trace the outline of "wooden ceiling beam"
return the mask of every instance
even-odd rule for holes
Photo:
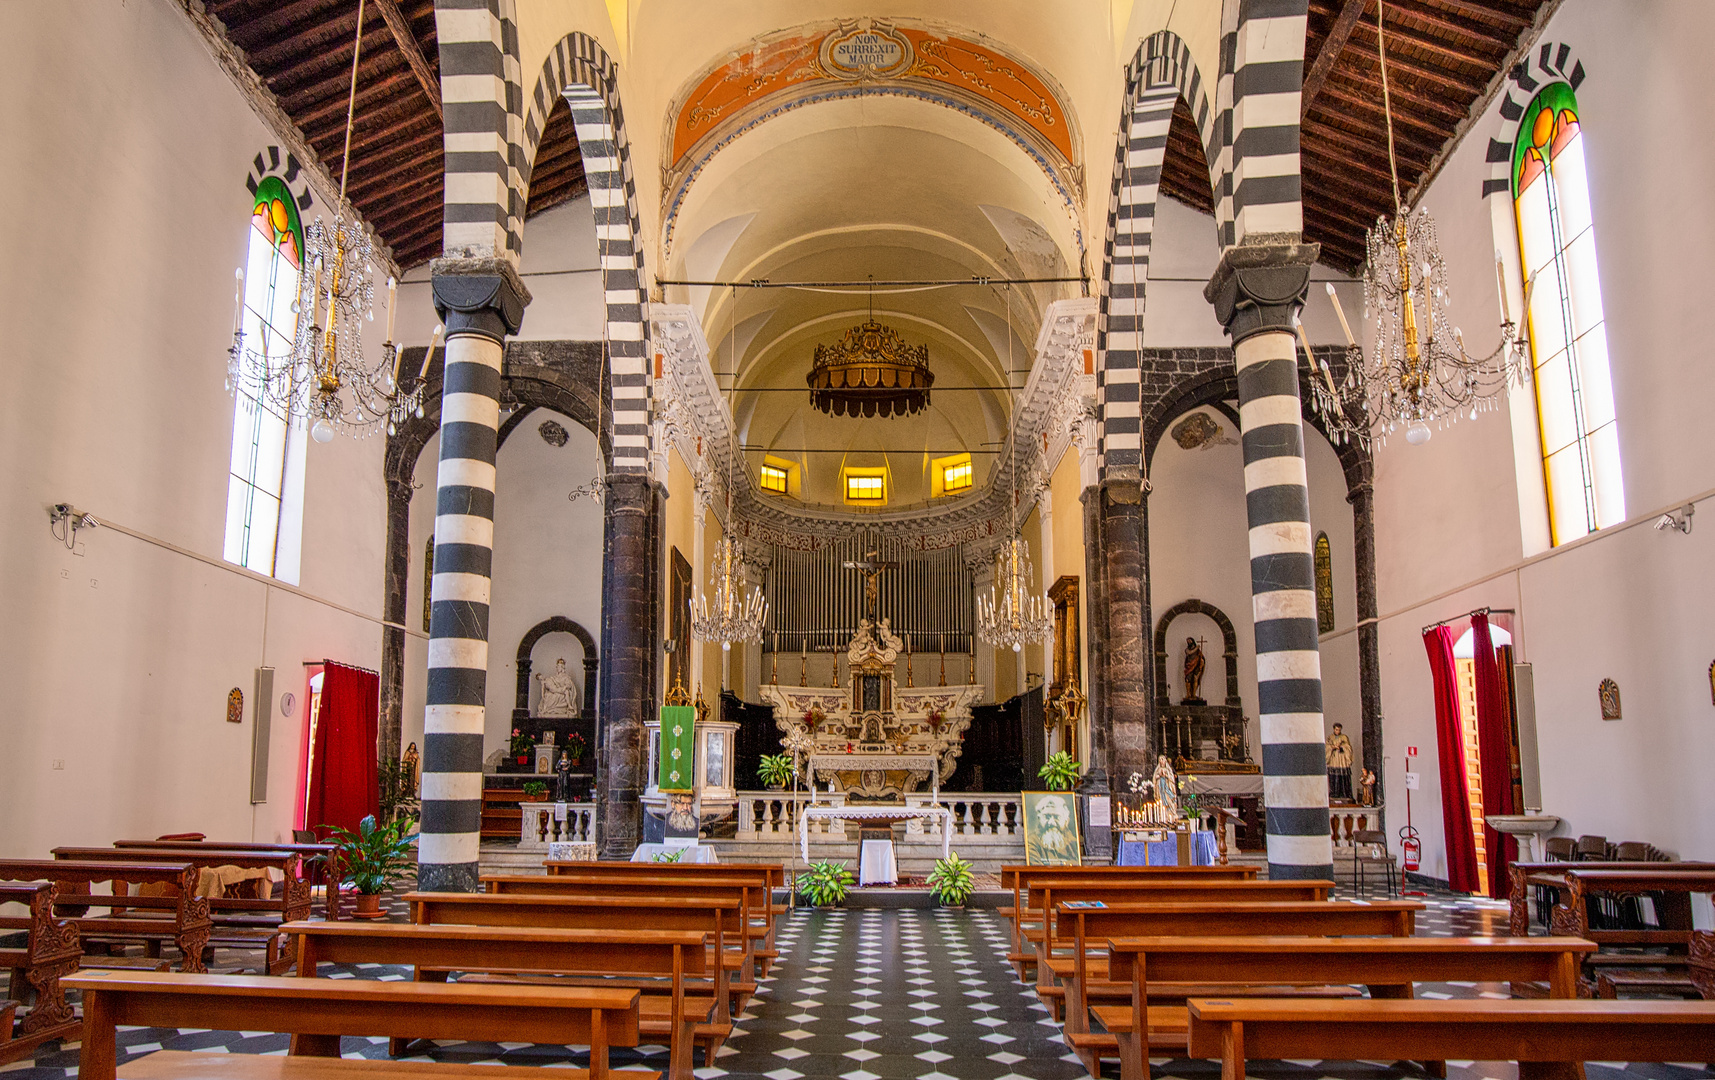
[[[343,104],[349,96],[351,73],[350,57],[346,57],[342,65],[315,65],[314,70],[306,65],[271,71],[267,79],[287,107],[295,109],[336,99]],[[366,86],[387,75],[407,72],[408,68],[399,50],[385,43],[381,48],[365,48],[359,64],[358,87],[360,95]]]
[[[1418,22],[1445,33],[1492,43],[1503,51],[1511,44],[1510,36],[1501,34],[1480,22],[1470,21],[1457,21],[1435,11],[1430,5],[1412,0],[1387,0],[1392,11],[1396,11],[1404,18]],[[1391,23],[1396,19],[1391,18],[1387,21]]]
[[[393,98],[408,84],[414,88],[414,81],[408,72],[395,71],[382,78],[365,83],[360,82],[357,98],[357,110],[360,115],[378,103]],[[343,131],[343,117],[348,105],[348,86],[339,93],[330,95],[313,107],[295,110],[300,126],[307,130],[328,121],[338,121]]]
[[[1344,147],[1348,152],[1368,155],[1382,162],[1386,161],[1386,134],[1378,127],[1372,128],[1364,135],[1358,135],[1312,117],[1301,123],[1301,130],[1304,134],[1300,141],[1325,141]],[[1402,168],[1409,167],[1420,167],[1432,159],[1434,151],[1428,145],[1402,139],[1396,131],[1396,155]]]
[[[207,4],[210,13],[220,20],[236,45],[241,39],[253,42],[272,40],[289,28],[311,18],[326,18],[329,0],[291,0],[268,8],[239,0],[211,0]]]
[[[1408,27],[1403,27],[1397,23],[1387,23],[1385,29],[1389,43],[1391,64],[1395,49],[1402,46],[1416,49],[1442,57],[1453,63],[1479,68],[1489,67],[1492,62],[1489,58],[1449,46],[1434,38]],[[1365,31],[1366,41],[1374,48],[1375,26],[1371,23],[1362,23],[1359,28]],[[1492,51],[1504,51],[1504,44],[1492,46]]]
[[[1514,13],[1493,2],[1484,3],[1473,0],[1435,0],[1437,6],[1448,9],[1475,20],[1494,20],[1503,22],[1515,28],[1515,33],[1532,23],[1531,16]]]
[[[1301,93],[1301,115],[1307,115],[1316,98],[1337,62],[1366,6],[1366,0],[1345,0],[1318,54],[1304,78]]]
[[[1384,113],[1381,106],[1379,90],[1372,98],[1367,92],[1361,95],[1332,79],[1322,90],[1323,96],[1337,99],[1357,109],[1342,110],[1342,117],[1353,124],[1362,124],[1376,131],[1379,144],[1385,146]],[[1418,145],[1433,152],[1447,135],[1447,126],[1399,107],[1404,96],[1397,89],[1389,87],[1395,103],[1393,115],[1397,140],[1401,126],[1427,133],[1430,141],[1418,139]],[[1439,118],[1449,116],[1446,109],[1439,107],[1433,110]]]
[[[438,77],[431,68],[404,15],[393,0],[373,0],[381,13],[390,33],[407,61],[411,70],[438,117],[445,123]]]

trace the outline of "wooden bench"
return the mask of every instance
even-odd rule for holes
[[[1093,1014],[1118,1041],[1122,1080],[1148,1080],[1150,1051],[1161,1045],[1182,1046],[1187,1026],[1183,989],[1198,983],[1279,986],[1364,985],[1373,999],[1410,999],[1416,982],[1483,981],[1546,981],[1551,999],[1577,998],[1580,961],[1595,945],[1579,938],[1423,938],[1258,936],[1254,937],[1125,937],[1107,941],[1111,979],[1130,985],[1128,1004],[1094,1007]],[[1174,987],[1174,1001],[1161,1003],[1153,987],[1165,983]],[[1231,996],[1225,985],[1192,996],[1214,993]]]
[[[212,849],[242,851],[291,851],[301,856],[301,871],[306,884],[310,884],[317,868],[327,882],[324,901],[326,918],[333,920],[340,918],[340,891],[338,887],[341,874],[337,859],[338,844],[330,843],[291,843],[265,844],[249,842],[170,840],[121,840],[114,843],[116,849],[153,849],[168,852],[208,850]]]
[[[589,1046],[590,1068],[572,1071],[588,1080],[609,1078],[608,1047],[638,1044],[638,991],[620,988],[500,986],[354,980],[331,980],[176,973],[88,972],[67,978],[66,986],[83,994],[85,1030],[79,1065],[79,1080],[116,1080],[116,1026],[186,1027],[291,1033],[293,1055],[339,1058],[341,1036],[451,1039]]]
[[[539,1080],[541,1073],[537,1067],[433,1062],[212,1053],[159,1050],[118,1065],[117,1080]],[[613,1068],[608,1075],[623,1080],[644,1080],[659,1073]]]
[[[1715,1046],[1715,1002],[1452,1000],[1304,1001],[1194,999],[1189,1002],[1189,1056],[1222,1060],[1222,1080],[1244,1080],[1246,1059],[1447,1060],[1518,1061],[1521,1080],[1569,1080],[1583,1075],[1581,1061],[1708,1061]]]
[[[78,969],[82,952],[78,928],[68,921],[55,918],[53,910],[58,891],[51,882],[0,884],[0,903],[24,904],[29,913],[22,917],[0,917],[0,929],[25,932],[25,942],[21,948],[0,948],[0,968],[10,969],[9,997],[0,1009],[0,1064],[16,1061],[31,1054],[39,1045],[56,1039],[75,1040],[82,1027],[66,997],[60,980]],[[17,1022],[16,1011],[26,992],[26,986],[33,994],[30,1010]]]
[[[715,1022],[729,1023],[756,991],[756,983],[746,977],[749,962],[740,951],[728,949],[726,943],[737,938],[743,928],[739,902],[728,897],[685,896],[622,900],[612,897],[533,894],[477,894],[412,892],[406,895],[412,922],[421,925],[461,925],[625,931],[643,929],[707,932],[712,936],[710,983],[715,1002]]]
[[[97,848],[63,847],[51,851],[56,860],[121,863],[187,861],[198,871],[229,866],[252,870],[279,872],[283,880],[277,893],[267,898],[208,897],[212,927],[210,945],[264,949],[264,972],[277,975],[290,969],[293,957],[278,933],[280,924],[308,918],[311,908],[311,887],[302,874],[302,856],[296,852],[277,849],[250,850],[217,848],[192,844],[170,848]]]
[[[757,873],[702,873],[682,877],[672,873],[609,875],[594,873],[554,875],[484,875],[481,879],[488,893],[610,896],[626,899],[684,895],[729,896],[740,901],[744,934],[741,945],[746,956],[764,977],[779,953],[770,946],[773,930],[771,889]]]
[[[94,941],[142,941],[151,957],[159,957],[161,943],[171,941],[181,952],[180,970],[195,972],[205,971],[203,956],[211,931],[208,899],[193,896],[197,873],[192,864],[180,861],[144,863],[75,862],[59,860],[0,860],[0,881],[53,881],[59,883],[54,912],[78,926],[82,947],[87,950]],[[163,886],[172,895],[138,895],[120,891],[104,894],[89,892],[91,885],[106,882],[117,890],[122,886]],[[89,908],[107,909],[106,916],[87,915]]]
[[[669,1080],[691,1079],[693,1047],[701,1046],[709,1066],[732,1029],[731,1023],[710,1023],[714,995],[687,995],[686,978],[706,976],[708,934],[700,931],[549,929],[379,923],[365,923],[296,922],[287,928],[298,940],[297,969],[301,977],[314,977],[321,963],[374,963],[412,966],[416,981],[445,982],[450,973],[555,976],[539,985],[591,985],[580,980],[595,977],[612,986],[614,978],[642,992],[640,1030],[645,1041],[660,1042],[670,1048]],[[405,1051],[403,1041],[394,1047],[395,1054]]]
[[[1568,886],[1566,875],[1573,871],[1605,870],[1708,873],[1715,872],[1715,863],[1704,862],[1614,861],[1588,862],[1550,861],[1546,862],[1517,862],[1509,865],[1510,898],[1509,933],[1513,936],[1523,936],[1530,931],[1529,893],[1538,888],[1546,889],[1562,898]],[[1546,927],[1553,920],[1543,920]]]
[[[1131,983],[1110,973],[1105,941],[1114,937],[1247,936],[1280,935],[1296,936],[1373,935],[1407,938],[1415,932],[1415,915],[1424,905],[1414,901],[1361,902],[1360,901],[1174,904],[1170,905],[1128,904],[1096,909],[1061,907],[1062,926],[1070,925],[1072,955],[1049,957],[1046,968],[1061,985],[1036,987],[1055,1019],[1064,1019],[1066,1041],[1089,1064],[1102,1057],[1117,1057],[1120,1048],[1114,1035],[1090,1030],[1089,1007],[1098,1002],[1130,1002]],[[1309,990],[1283,990],[1286,995],[1345,996],[1347,991],[1326,987]],[[1157,988],[1159,997],[1171,990],[1182,1001],[1185,995],[1177,987]],[[1223,988],[1219,992],[1259,996],[1249,990]]]
[[[1040,921],[1040,907],[1030,911],[1025,906],[1031,886],[1036,882],[1052,879],[1068,884],[1134,880],[1256,880],[1257,866],[1138,867],[1052,867],[1011,865],[1001,867],[999,875],[1002,889],[1013,893],[1013,904],[998,909],[1002,917],[1008,918],[1013,923],[1013,944],[1007,960],[1013,964],[1020,981],[1027,981],[1031,975],[1035,960],[1034,953],[1025,949],[1022,933],[1026,925]]]
[[[718,877],[725,875],[754,876],[766,906],[761,909],[769,928],[767,948],[774,949],[774,933],[777,917],[788,911],[788,905],[774,902],[774,891],[787,889],[786,867],[778,863],[721,863],[717,864],[608,862],[598,863],[550,860],[543,863],[547,874],[554,877],[588,877],[592,875],[605,879],[623,880],[665,874],[688,880],[709,876]]]

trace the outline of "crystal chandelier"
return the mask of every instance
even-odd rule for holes
[[[1328,364],[1312,355],[1302,325],[1298,329],[1314,374],[1311,386],[1311,402],[1335,444],[1354,442],[1367,450],[1373,437],[1385,437],[1403,427],[1407,441],[1415,446],[1431,438],[1431,424],[1443,426],[1495,407],[1514,385],[1523,386],[1530,378],[1524,338],[1509,316],[1501,325],[1501,344],[1486,357],[1467,354],[1460,329],[1450,326],[1446,312],[1448,284],[1432,217],[1422,206],[1407,211],[1400,199],[1382,21],[1382,4],[1378,4],[1377,31],[1390,169],[1396,213],[1392,221],[1383,215],[1368,235],[1364,283],[1365,317],[1376,319],[1375,351],[1368,356],[1356,341],[1331,282],[1326,288],[1347,340],[1344,377],[1337,382]],[[1506,310],[1504,274],[1500,275],[1504,314]]]
[[[399,388],[399,358],[393,335],[397,281],[389,276],[385,340],[380,361],[372,366],[363,356],[362,323],[374,320],[373,248],[345,197],[366,0],[359,0],[338,207],[331,227],[319,218],[304,228],[303,271],[292,310],[297,316],[297,330],[288,352],[247,347],[243,330],[243,269],[238,270],[238,308],[228,357],[226,387],[230,393],[242,388],[251,399],[310,426],[316,442],[330,442],[336,429],[364,437],[374,434],[384,421],[389,435],[409,416],[422,416],[425,379],[434,343],[409,391]]]
[[[733,481],[729,472],[726,495],[727,512],[721,537],[713,558],[715,586],[712,604],[706,593],[690,601],[691,628],[694,635],[704,641],[720,641],[723,650],[730,650],[734,643],[760,644],[769,609],[759,585],[746,594],[736,572],[742,555],[738,541],[728,530],[732,528]],[[729,382],[729,399],[736,381],[737,358],[734,349],[733,329],[736,325],[736,286],[733,291],[734,316],[729,331],[729,350],[734,376]]]
[[[996,554],[995,579],[987,597],[977,597],[977,635],[986,644],[1020,653],[1026,643],[1046,640],[1052,635],[1054,623],[1052,605],[1045,596],[1029,594],[1029,586],[1032,570],[1026,546],[1020,534],[1017,518],[1018,502],[1017,483],[1017,436],[1016,429],[1011,445],[1011,535]],[[1008,332],[1008,370],[1014,370],[1011,352],[1012,334]]]

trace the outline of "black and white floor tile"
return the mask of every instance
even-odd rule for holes
[[[1016,982],[1007,961],[1009,924],[991,911],[831,910],[796,912],[783,919],[776,938],[782,958],[737,1023],[737,1029],[712,1066],[697,1069],[698,1080],[1072,1080],[1086,1075],[1032,990]],[[119,1036],[121,1061],[159,1049],[284,1054],[285,1035],[194,1030],[126,1029]],[[564,1067],[587,1064],[583,1052],[537,1045],[447,1042],[414,1046],[422,1060]],[[1504,904],[1443,896],[1429,898],[1418,932],[1430,935],[1469,935],[1505,932]],[[1301,1061],[1251,1065],[1250,1072],[1267,1080],[1401,1080],[1423,1074],[1377,1063]],[[56,1080],[77,1075],[77,1046],[48,1045],[31,1060],[0,1067],[7,1080]],[[1671,1065],[1591,1065],[1589,1080],[1690,1080],[1715,1076],[1705,1070]],[[1515,1065],[1449,1061],[1449,1080],[1512,1080]],[[1155,1076],[1216,1080],[1219,1063],[1156,1058]],[[1424,997],[1506,997],[1505,985],[1470,983],[1420,987]],[[408,969],[358,965],[332,971],[334,978],[407,978]],[[661,1068],[664,1050],[614,1051],[614,1064]],[[343,1044],[346,1057],[385,1057],[385,1039],[347,1039]]]

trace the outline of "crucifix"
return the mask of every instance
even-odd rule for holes
[[[887,570],[897,568],[898,563],[890,561],[880,561],[879,551],[869,550],[861,560],[847,560],[842,563],[844,568],[858,570],[865,577],[865,593],[867,616],[873,624],[878,616],[880,575]]]

